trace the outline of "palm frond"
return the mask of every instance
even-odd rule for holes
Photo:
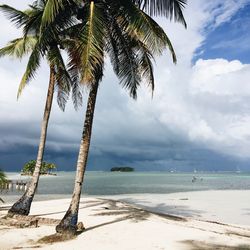
[[[90,4],[85,6],[87,15],[79,35],[79,41],[77,45],[74,49],[70,54],[71,59],[70,65],[72,66],[75,62],[79,63],[78,67],[80,68],[81,72],[81,82],[88,84],[94,83],[95,81],[96,73],[100,71],[103,67],[104,59],[104,50],[103,52],[104,44],[105,32],[103,28],[105,21],[103,14],[102,9],[99,5],[94,3],[92,0]],[[77,59],[73,59],[75,55]]]
[[[36,37],[32,36],[28,36],[25,38],[23,37],[15,39],[11,41],[4,47],[0,49],[0,57],[5,56],[10,56],[14,58],[22,58],[26,55],[32,52],[37,42],[37,41]]]
[[[52,23],[54,20],[56,16],[59,12],[61,10],[64,8],[64,0],[47,0],[46,5],[45,3],[42,19],[41,29],[47,25],[48,23]]]
[[[157,54],[161,54],[165,48],[168,48],[172,56],[173,63],[176,63],[176,55],[173,47],[170,40],[164,30],[148,15],[133,4],[128,1],[124,0],[120,0],[126,8],[121,11],[126,12],[126,17],[127,21],[123,20],[121,23],[129,34],[130,36],[134,36],[146,44],[147,48],[154,54],[159,53]],[[123,14],[117,13],[121,16]]]
[[[107,47],[109,55],[111,55],[111,62],[113,66],[115,72],[120,80],[120,84],[130,92],[130,96],[135,99],[137,98],[137,90],[140,84],[141,80],[141,76],[139,72],[139,62],[136,51],[134,49],[133,45],[129,36],[124,33],[117,22],[114,19],[110,28],[111,32],[110,34],[112,37],[113,45]]]
[[[12,22],[19,28],[28,20],[28,15],[26,13],[16,9],[8,5],[0,5],[0,11],[2,11],[7,17]]]
[[[39,50],[39,46],[37,43],[31,54],[29,58],[25,73],[24,74],[22,78],[21,82],[18,89],[17,98],[19,98],[22,92],[25,87],[29,82],[32,78],[34,78],[36,71],[40,65],[41,55]]]
[[[174,19],[176,21],[182,23],[186,28],[187,26],[183,13],[183,11],[187,3],[187,0],[133,0],[134,3],[138,5],[140,9],[145,10],[148,14],[156,16],[159,15],[164,16],[170,19],[170,20]]]
[[[58,46],[53,46],[48,52],[47,58],[49,63],[49,64],[53,65],[55,72],[55,86],[57,89],[57,93],[58,93],[57,97],[57,101],[60,108],[61,108],[64,112],[66,103],[69,97],[71,86],[71,78],[68,72],[64,62],[63,58],[59,49]]]
[[[41,9],[34,5],[33,5],[26,11],[29,11],[29,17],[25,22],[23,26],[23,32],[24,36],[27,36],[28,34],[37,35],[40,30],[41,20],[43,12]],[[45,33],[44,34],[45,36]]]
[[[43,13],[41,24],[41,33],[45,27],[54,22],[57,16],[60,16],[62,11],[66,10],[69,11],[73,8],[73,10],[76,6],[80,6],[82,3],[82,1],[80,0],[47,0],[45,3]],[[66,20],[67,19],[63,20],[66,21]]]
[[[140,72],[142,77],[151,89],[152,91],[152,98],[154,92],[155,84],[154,77],[152,60],[153,62],[154,58],[152,54],[148,49],[142,42],[138,41],[137,40],[138,45],[137,49],[138,49],[140,57],[140,68],[139,66]]]
[[[83,89],[84,85],[79,84],[79,74],[78,70],[74,72],[75,71],[71,70],[71,77],[72,83],[71,87],[72,91],[72,98],[73,104],[75,109],[78,110],[79,107],[82,106],[83,100]]]
[[[67,38],[62,40],[62,45],[65,49],[68,54],[69,60],[68,67],[68,71],[70,75],[71,79],[71,83],[72,99],[74,106],[76,110],[82,105],[83,99],[83,86],[85,85],[80,84],[81,74],[81,69],[79,66],[81,63],[81,57],[75,48],[79,47],[79,41],[80,40]],[[77,25],[77,27],[73,27],[73,29],[69,29],[66,34],[70,34],[71,37],[73,35],[71,34],[76,34],[82,26]]]

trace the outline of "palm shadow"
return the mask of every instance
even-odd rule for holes
[[[130,198],[126,198],[124,199],[120,199],[120,201],[123,201],[130,204],[138,204],[138,206],[142,207],[142,208],[155,214],[159,214],[169,216],[175,216],[180,217],[178,216],[185,217],[201,217],[201,215],[205,212],[201,210],[190,209],[190,207],[189,206],[179,205],[166,205],[166,203],[161,203],[153,205],[153,204],[145,200],[141,199]],[[141,204],[146,204],[148,203],[150,205],[143,205]]]
[[[99,224],[87,228],[82,231],[78,231],[76,236],[68,238],[66,237],[62,234],[58,234],[58,233],[51,235],[43,237],[36,242],[38,243],[47,244],[51,244],[59,242],[71,240],[75,238],[75,237],[85,233],[86,232],[97,229],[98,228],[121,222],[127,220],[129,220],[135,223],[146,220],[151,216],[151,213],[145,210],[138,208],[136,208],[118,201],[99,199],[101,200],[97,203],[93,203],[87,206],[99,206],[96,209],[96,213],[95,213],[89,216],[117,216],[117,218],[110,221],[109,221]],[[100,205],[104,205],[101,208]],[[84,207],[81,208],[86,208],[86,206]]]
[[[137,208],[121,202],[119,201],[102,199],[104,205],[106,206],[99,209],[97,209],[97,213],[96,213],[91,216],[119,216],[118,218],[108,222],[102,223],[88,228],[83,232],[86,232],[101,227],[116,223],[127,220],[130,220],[135,223],[146,220],[151,216],[151,213],[143,209]]]
[[[0,206],[0,211],[5,211],[10,209],[12,207],[10,206]]]
[[[249,245],[245,245],[241,244],[236,246],[231,246],[218,244],[208,243],[203,242],[201,241],[187,240],[182,242],[180,242],[186,245],[186,248],[187,246],[189,250],[225,250],[250,250],[250,246]]]
[[[104,204],[104,202],[102,201],[87,201],[85,202],[80,202],[80,204],[84,204],[83,203],[87,204],[87,205],[79,207],[79,211],[80,210],[92,207],[98,206]],[[58,211],[49,213],[35,214],[32,216],[39,216],[37,217],[50,215],[61,214],[66,213],[67,210],[61,210],[63,211]]]

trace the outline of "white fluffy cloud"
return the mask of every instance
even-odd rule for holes
[[[172,75],[172,79],[178,79],[181,73],[185,83],[185,87],[171,92],[171,97],[168,93],[168,98],[161,98],[161,103],[158,104],[161,121],[175,131],[179,129],[190,141],[200,143],[208,148],[221,152],[242,157],[249,157],[250,141],[250,125],[249,121],[250,117],[250,105],[248,101],[250,97],[250,84],[249,80],[250,74],[250,69],[249,65],[245,65],[238,61],[229,61],[222,59],[217,59],[213,60],[199,60],[192,68],[186,68],[186,74],[183,68],[181,72]]]

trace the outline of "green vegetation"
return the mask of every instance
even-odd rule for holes
[[[133,172],[134,170],[134,168],[130,167],[113,167],[113,169],[112,167],[110,171],[113,172]]]
[[[55,164],[51,163],[43,162],[41,166],[40,173],[42,175],[57,175],[54,173],[51,172],[57,168]],[[24,166],[21,173],[23,175],[33,175],[34,170],[36,165],[36,161],[34,160],[30,160],[32,161],[27,162]]]
[[[0,186],[7,181],[7,179],[5,174],[0,168]]]

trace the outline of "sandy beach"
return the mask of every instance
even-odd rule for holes
[[[79,221],[83,222],[86,229],[82,234],[73,239],[61,242],[48,242],[48,238],[43,238],[55,234],[55,223],[38,222],[38,228],[17,228],[5,225],[2,218],[0,228],[1,232],[0,245],[0,250],[15,249],[81,249],[96,250],[102,249],[106,250],[155,249],[187,250],[210,249],[250,249],[250,223],[249,219],[250,203],[250,191],[201,191],[193,192],[158,195],[149,194],[143,195],[126,195],[101,198],[93,197],[83,197],[80,206]],[[61,219],[70,203],[68,199],[33,202],[31,215],[53,219]],[[4,216],[9,205],[5,204],[1,206],[0,216]]]

